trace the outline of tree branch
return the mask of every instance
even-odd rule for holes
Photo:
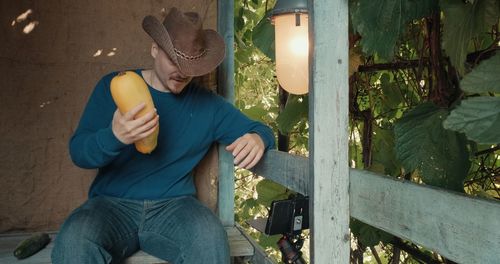
[[[440,262],[427,255],[424,254],[420,251],[419,250],[412,247],[401,240],[402,239],[397,238],[396,240],[395,238],[394,246],[397,247],[411,255],[413,257],[428,264],[440,264]]]
[[[494,152],[500,149],[500,145],[496,145],[498,146],[491,148],[477,152],[473,155],[478,156]]]
[[[396,247],[393,247],[393,255],[392,262],[390,263],[395,264],[399,264],[400,260],[400,248]]]
[[[382,63],[367,65],[360,65],[358,68],[358,72],[375,72],[385,70],[393,70],[402,69],[415,68],[421,66],[422,66],[423,63],[426,67],[428,65],[428,61],[425,57],[421,60],[408,60],[398,61],[390,63]]]
[[[370,247],[371,252],[375,259],[378,264],[382,264],[382,262],[378,254],[378,253],[374,247],[372,247],[374,246]]]

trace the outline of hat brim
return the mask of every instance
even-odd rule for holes
[[[225,45],[223,39],[216,31],[208,29],[203,30],[205,41],[205,47],[206,51],[204,55],[199,58],[191,60],[185,59],[176,55],[172,41],[168,32],[158,19],[152,16],[146,16],[143,20],[142,27],[151,38],[166,52],[169,57],[178,67],[182,73],[188,76],[201,76],[211,72],[222,62],[225,56]]]
[[[204,75],[214,70],[223,60],[225,56],[225,46],[224,42],[222,38],[216,31],[212,30],[203,30],[205,38],[205,46],[206,52],[203,56],[198,59],[192,60],[187,60],[180,57],[177,58],[179,65],[180,70],[185,74],[189,76],[199,76]]]
[[[155,17],[151,16],[147,16],[143,19],[142,26],[146,32],[167,54],[174,63],[178,66],[177,57],[175,54],[174,47],[172,43],[171,39],[168,33],[164,27]]]

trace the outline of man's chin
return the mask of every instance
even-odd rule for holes
[[[177,85],[172,85],[168,87],[169,91],[174,94],[179,94],[183,91],[187,84],[181,84],[183,85],[175,84]]]

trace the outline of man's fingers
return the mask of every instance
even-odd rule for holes
[[[137,141],[145,138],[152,134],[155,130],[156,130],[157,126],[156,124],[155,126],[144,132],[138,135],[136,140],[134,141]]]
[[[117,118],[121,117],[121,113],[118,108],[117,108],[114,113],[114,119]]]
[[[232,152],[232,151],[236,145],[234,141],[233,143],[227,146],[226,146],[225,150],[226,148],[226,151]]]
[[[234,164],[239,167],[247,169],[251,168],[257,164],[263,155],[264,151],[264,143],[258,134],[248,133],[234,141],[233,143],[226,147],[226,150],[232,152],[234,159]]]
[[[156,109],[154,109],[154,110],[134,120],[130,120],[130,130],[132,130],[132,131],[139,128],[143,126],[152,120],[154,120],[157,115],[156,114]]]
[[[237,139],[238,142],[234,149],[232,150],[232,154],[234,157],[238,156],[241,151],[248,145],[248,141],[244,139]]]
[[[241,137],[237,139],[234,142],[227,146],[226,145],[226,150],[230,152],[232,152],[239,143],[241,139]]]
[[[250,169],[254,167],[260,160],[262,157],[264,152],[263,150],[259,150],[259,151],[255,157],[254,158],[252,162],[248,165],[247,165],[246,169]]]
[[[247,144],[243,147],[242,147],[240,151],[234,157],[234,164],[239,164],[244,158],[248,156],[248,154],[252,151],[252,147]],[[233,152],[233,156],[236,151],[237,151],[236,148]],[[241,143],[240,146],[242,145]]]
[[[133,108],[131,110],[124,114],[124,118],[127,120],[133,120],[136,115],[145,107],[145,103],[143,102]]]
[[[158,124],[159,116],[160,115],[156,115],[154,118],[148,121],[144,124],[140,126],[136,129],[136,134],[141,134],[150,129],[154,127]]]
[[[235,162],[236,165],[241,168],[245,168],[246,169],[248,164],[250,164],[256,156],[258,149],[254,147],[251,149],[247,149],[243,150],[248,153],[244,155],[240,155],[243,156],[239,158],[244,159],[240,162]],[[243,152],[244,151],[240,152],[243,153]]]

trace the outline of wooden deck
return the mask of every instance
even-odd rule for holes
[[[29,234],[5,234],[0,236],[0,263],[11,264],[9,263],[30,264],[51,264],[50,256],[53,246],[52,242],[45,248],[36,254],[28,258],[22,260],[18,260],[13,256],[13,252],[17,245],[23,240],[29,237]],[[236,226],[226,228],[230,245],[230,253],[233,257],[238,256],[249,257],[254,255],[254,249],[252,245]],[[153,264],[168,263],[163,260],[152,256],[142,251],[139,251],[127,259],[123,264]],[[54,240],[56,233],[49,233],[50,237]]]

